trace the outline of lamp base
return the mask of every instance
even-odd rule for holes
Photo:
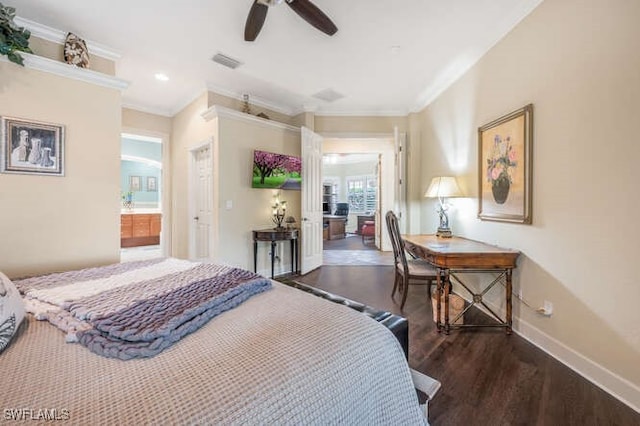
[[[443,228],[439,227],[436,234],[437,237],[446,238],[450,238],[453,236],[451,231],[450,228]]]

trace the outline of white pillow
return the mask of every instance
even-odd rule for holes
[[[13,283],[0,271],[0,352],[2,352],[16,332],[25,315],[25,308],[21,296]]]

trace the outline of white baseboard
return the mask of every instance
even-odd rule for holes
[[[543,351],[625,404],[640,414],[640,387],[592,360],[527,322],[517,317],[513,319],[513,331]],[[500,315],[504,316],[504,309],[486,300],[482,300],[493,310]],[[490,315],[482,306],[475,306]],[[469,299],[455,292],[468,302]]]
[[[624,403],[640,414],[640,387],[590,359],[525,321],[519,318],[514,321],[513,331],[542,350],[579,374],[594,384]]]

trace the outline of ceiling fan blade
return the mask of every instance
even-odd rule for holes
[[[258,35],[261,30],[267,16],[268,6],[262,4],[255,0],[248,14],[245,26],[244,37],[245,41],[254,41]]]
[[[310,24],[319,30],[331,36],[337,32],[338,30],[336,26],[327,15],[323,13],[320,9],[308,0],[294,0],[286,2],[296,13]]]

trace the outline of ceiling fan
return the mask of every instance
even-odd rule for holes
[[[309,0],[255,0],[249,12],[246,22],[244,36],[245,41],[254,41],[261,30],[265,20],[269,6],[276,6],[280,4],[284,1],[290,7],[301,17],[314,27],[330,36],[336,33],[338,29],[328,16],[325,14]]]

